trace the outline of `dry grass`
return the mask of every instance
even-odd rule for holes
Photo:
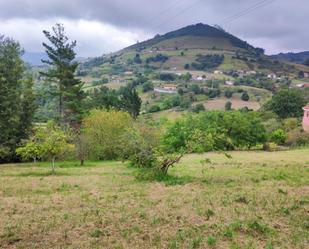
[[[309,149],[268,153],[264,152],[232,152],[232,159],[226,159],[223,154],[212,153],[201,155],[188,155],[181,164],[170,171],[170,176],[160,182],[142,182],[135,179],[136,170],[118,162],[104,162],[90,163],[82,168],[73,163],[63,163],[61,168],[57,169],[58,175],[50,176],[48,165],[34,166],[29,164],[0,166],[0,248],[304,248],[308,245],[309,227],[308,213],[309,209]],[[203,166],[200,161],[206,158],[211,158],[212,164]]]
[[[232,104],[232,108],[235,109],[240,109],[246,107],[247,107],[250,109],[256,110],[260,109],[260,105],[258,102],[254,101],[243,101],[237,97],[234,97],[230,99],[224,98],[215,98],[217,99],[207,101],[204,105],[207,111],[208,110],[224,110],[226,102],[230,101]]]

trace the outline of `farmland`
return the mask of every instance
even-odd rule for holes
[[[230,159],[219,153],[195,154],[187,155],[178,166],[171,169],[167,177],[151,182],[135,179],[138,170],[120,162],[87,162],[84,167],[80,167],[77,162],[59,162],[55,175],[51,175],[49,163],[29,164],[9,164],[0,166],[0,248],[191,248],[304,248],[308,245],[309,171],[309,149],[304,149],[276,152],[230,152]],[[207,158],[212,162],[205,164],[200,163]]]

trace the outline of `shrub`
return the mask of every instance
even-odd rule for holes
[[[152,113],[161,111],[161,110],[160,106],[156,105],[154,105],[149,108],[148,112]]]
[[[229,90],[226,90],[224,93],[225,97],[228,98],[232,98],[233,94],[233,91]]]
[[[244,101],[249,101],[250,98],[247,92],[243,92],[242,96],[241,94],[241,99]]]
[[[225,112],[214,111],[210,112],[204,112],[197,114],[187,116],[178,120],[168,127],[163,139],[163,143],[168,151],[178,151],[182,149],[188,149],[188,145],[193,146],[193,152],[200,152],[212,150],[227,150],[239,148],[250,148],[266,141],[266,132],[261,120],[257,114],[252,112],[244,113],[237,111]]]
[[[193,112],[198,113],[206,110],[205,109],[205,108],[203,104],[198,104],[194,106],[192,110]]]
[[[228,111],[230,111],[232,108],[232,102],[228,101],[229,102],[226,102],[225,106],[225,110]]]
[[[121,144],[123,137],[127,131],[133,128],[133,120],[129,114],[125,112],[112,110],[110,111],[92,110],[88,116],[84,119],[83,124],[83,133],[87,139],[87,143],[89,143],[89,154],[91,158],[96,160],[111,159],[116,159],[120,158],[122,149]]]
[[[287,135],[285,131],[281,129],[279,129],[274,131],[273,131],[271,135],[271,141],[279,145],[283,145],[285,144],[287,139]]]

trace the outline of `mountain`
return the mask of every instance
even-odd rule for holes
[[[23,56],[22,57],[22,58],[25,62],[30,64],[31,65],[37,66],[42,65],[42,64],[41,60],[43,59],[47,59],[47,57],[46,53],[30,52],[25,52]]]
[[[295,63],[302,64],[307,60],[309,59],[309,51],[305,51],[303,52],[295,53],[291,52],[287,53],[281,53],[276,55],[272,55],[270,56],[274,59],[291,62]]]
[[[217,26],[211,26],[206,24],[198,23],[161,35],[157,35],[153,38],[133,45],[111,54],[101,57],[93,58],[87,61],[81,66],[83,75],[91,76],[111,75],[120,74],[126,71],[142,72],[146,70],[173,71],[199,71],[212,72],[216,70],[229,71],[235,71],[239,70],[248,71],[260,71],[266,73],[291,74],[295,75],[301,70],[308,70],[297,64],[281,62],[264,54],[264,49],[252,46],[247,42],[229,33]]]

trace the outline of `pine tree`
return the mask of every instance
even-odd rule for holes
[[[76,41],[71,42],[65,33],[64,26],[61,24],[56,24],[52,29],[52,33],[48,31],[42,31],[50,43],[50,45],[43,43],[43,45],[49,58],[48,60],[42,60],[42,62],[50,66],[49,72],[45,73],[41,72],[47,79],[57,84],[57,95],[59,99],[58,112],[59,110],[59,122],[62,124],[67,124],[76,130],[78,130],[81,122],[83,113],[82,102],[85,96],[82,90],[83,84],[80,80],[75,77],[75,74],[78,64],[75,60],[76,54],[74,50],[76,46]]]
[[[34,117],[35,107],[34,103],[35,97],[32,91],[32,79],[30,78],[25,79],[25,67],[21,57],[23,51],[18,42],[0,35],[0,162],[5,162],[17,160],[15,152],[16,147],[21,141],[23,139],[27,138],[31,130],[33,115]]]

